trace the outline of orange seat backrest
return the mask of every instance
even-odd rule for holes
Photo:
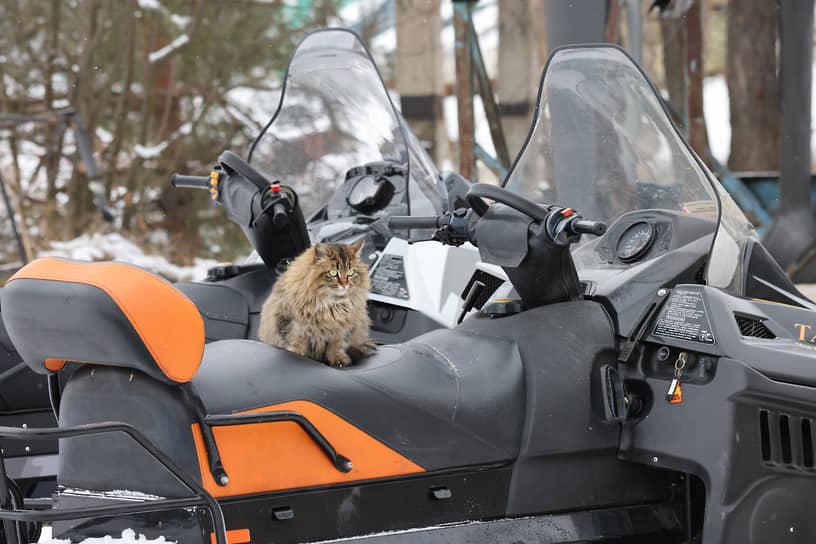
[[[198,310],[190,300],[166,280],[137,267],[113,262],[79,262],[50,257],[36,259],[17,272],[7,283],[3,291],[2,317],[12,342],[28,365],[40,373],[58,370],[66,360],[135,368],[165,381],[181,383],[190,381],[197,371],[202,358],[204,343],[204,325]]]

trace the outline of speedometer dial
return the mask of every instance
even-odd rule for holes
[[[641,221],[630,226],[619,238],[616,248],[616,254],[619,259],[624,262],[631,262],[637,260],[646,253],[654,241],[655,235],[655,230],[653,225],[649,222]]]

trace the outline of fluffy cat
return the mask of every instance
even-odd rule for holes
[[[369,336],[370,319],[366,307],[367,294],[370,287],[368,268],[359,258],[363,240],[350,245],[319,243],[308,249],[292,261],[288,268],[278,279],[262,308],[259,329],[259,340],[337,367],[347,366],[355,359],[372,354],[376,348]]]

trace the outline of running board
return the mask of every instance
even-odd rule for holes
[[[639,542],[661,542],[682,533],[682,528],[674,511],[667,504],[654,504],[602,510],[594,510],[516,518],[507,518],[490,521],[469,522],[374,534],[350,538],[316,541],[316,544],[340,543],[345,544],[412,544],[417,542],[447,544],[482,542],[512,542],[516,544],[564,543],[606,541],[610,539],[622,539],[627,542],[634,538]]]

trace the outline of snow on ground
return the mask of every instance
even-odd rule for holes
[[[150,540],[143,535],[136,535],[134,531],[130,529],[125,529],[119,537],[106,536],[101,538],[90,538],[83,540],[80,544],[170,544],[171,541],[167,541],[163,536],[156,539]],[[70,540],[64,539],[52,539],[51,531],[51,527],[43,527],[43,533],[37,544],[72,544]]]
[[[180,281],[199,280],[205,278],[207,270],[217,264],[217,260],[196,258],[193,266],[184,267],[172,264],[165,257],[146,254],[141,248],[118,233],[95,233],[83,235],[70,241],[51,241],[52,249],[40,252],[39,257],[53,256],[81,260],[113,260],[142,267],[166,278],[171,281]]]

